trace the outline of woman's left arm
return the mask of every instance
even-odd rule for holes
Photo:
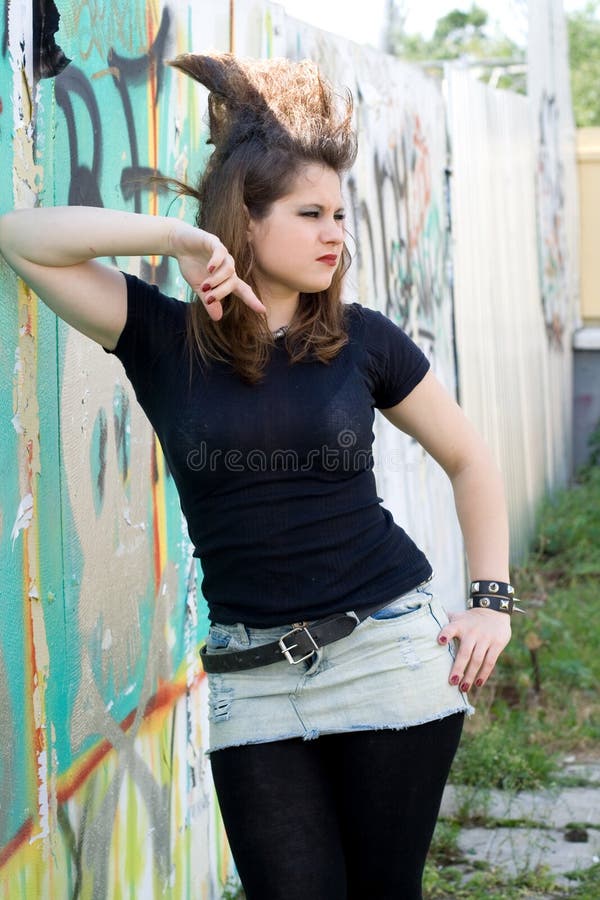
[[[507,512],[501,476],[488,447],[456,403],[430,371],[399,405],[381,411],[390,422],[416,439],[444,469],[452,483],[457,513],[464,539],[470,578],[509,582],[508,565],[509,542]],[[479,687],[487,680],[511,635],[510,616],[503,612],[477,608],[458,613],[449,613],[450,623],[441,630],[438,640],[443,643],[457,637],[460,643],[449,681],[466,691],[474,684]]]

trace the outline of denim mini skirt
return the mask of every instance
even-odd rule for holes
[[[391,601],[359,624],[350,635],[320,649],[304,662],[290,664],[287,660],[238,672],[207,673],[209,700],[209,753],[228,747],[299,737],[309,740],[331,733],[375,729],[402,729],[460,712],[470,713],[474,711],[465,694],[448,682],[455,653],[453,642],[441,646],[436,639],[449,618],[442,605],[427,588],[426,583]],[[252,628],[240,623],[229,625],[212,623],[207,637],[206,652],[212,654],[255,647],[278,639],[292,628],[292,624],[266,628]]]

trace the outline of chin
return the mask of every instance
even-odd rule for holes
[[[333,279],[333,274],[329,277],[324,279],[316,279],[310,283],[306,283],[299,287],[298,289],[300,293],[313,294],[328,290],[331,286]]]

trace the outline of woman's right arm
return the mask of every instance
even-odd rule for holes
[[[125,280],[117,269],[97,262],[96,257],[158,255],[169,255],[177,258],[184,277],[200,297],[214,296],[219,300],[233,292],[259,313],[265,309],[248,286],[236,276],[234,261],[217,237],[176,219],[93,207],[70,206],[12,211],[0,217],[0,251],[12,268],[58,316],[81,332],[109,349],[114,349],[126,321],[127,305]],[[221,303],[206,306],[212,318],[217,319],[222,316]],[[202,291],[202,284],[210,282],[210,290]]]

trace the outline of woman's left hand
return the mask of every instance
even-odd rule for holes
[[[500,654],[509,642],[511,635],[510,616],[502,612],[477,608],[458,613],[449,612],[450,622],[439,632],[438,641],[444,645],[454,638],[458,639],[459,647],[449,678],[451,684],[460,685],[460,689],[465,692],[472,686],[481,687],[488,679]]]

